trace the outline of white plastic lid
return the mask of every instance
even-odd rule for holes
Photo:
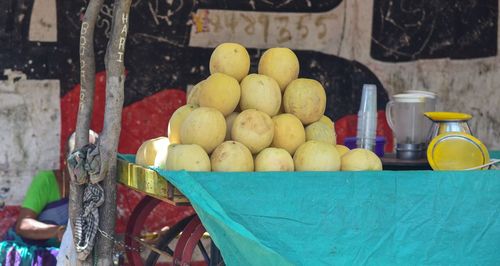
[[[430,98],[437,98],[437,94],[433,92],[428,91],[416,90],[408,90],[403,93],[408,94],[416,94],[424,96]]]
[[[404,93],[402,94],[397,94],[392,96],[393,100],[397,102],[414,102],[418,103],[421,102],[425,102],[425,98],[427,97],[420,94],[408,93]]]

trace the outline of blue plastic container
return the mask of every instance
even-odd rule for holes
[[[380,157],[383,157],[384,153],[385,146],[386,142],[386,138],[382,136],[378,136],[376,137],[375,150],[375,154]],[[345,137],[343,146],[344,145],[350,149],[354,149],[357,148],[356,143],[356,137]]]

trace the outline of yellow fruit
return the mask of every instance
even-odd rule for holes
[[[204,79],[192,87],[186,98],[187,105],[188,104],[200,105],[199,104],[199,89],[202,85],[204,81]]]
[[[224,141],[226,129],[225,117],[216,109],[208,107],[200,107],[190,112],[182,124],[180,134],[181,144],[198,144],[208,153],[212,152],[214,148]]]
[[[216,148],[211,155],[212,170],[216,172],[250,172],[254,170],[254,164],[252,155],[249,149],[244,145],[236,141],[225,141]]]
[[[324,88],[317,80],[301,78],[293,81],[286,88],[283,98],[285,111],[298,117],[305,126],[318,120],[323,116],[326,105],[326,94]]]
[[[195,109],[199,106],[192,104],[187,104],[183,106],[182,106],[175,111],[172,115],[170,119],[168,124],[167,135],[169,139],[171,144],[176,144],[180,143],[180,132],[181,126],[184,121],[189,114]]]
[[[252,154],[255,154],[259,152],[270,145],[273,139],[274,133],[274,125],[270,116],[263,112],[253,109],[249,109],[243,111],[235,118],[231,132],[232,139],[241,143],[248,147]]]
[[[198,96],[199,105],[202,107],[211,107],[216,109],[220,111],[225,117],[234,111],[240,100],[241,91],[240,86],[237,80],[232,77],[225,74],[219,73],[214,73],[205,80],[201,85],[199,89]]]
[[[208,155],[204,149],[200,146],[195,144],[173,144],[169,146],[168,155],[166,162],[166,170],[175,170],[198,171],[210,171],[211,169],[210,160]]]
[[[256,156],[255,161],[255,171],[294,171],[294,165],[293,160],[290,154],[285,149],[269,147],[263,150]]]
[[[144,166],[152,166],[157,167],[161,169],[165,169],[168,150],[170,143],[169,139],[166,137],[159,137],[152,139],[148,140],[142,143],[138,150],[136,154],[136,164]]]
[[[298,118],[291,114],[281,114],[273,117],[272,119],[274,123],[274,135],[273,140],[271,146],[273,147],[282,148],[288,151],[292,156],[298,147],[306,141],[304,126]]]
[[[327,143],[312,140],[306,142],[299,147],[295,153],[293,157],[296,172],[297,171],[339,171],[341,162],[340,156],[335,146]]]
[[[380,158],[376,154],[369,150],[357,148],[352,150],[351,150],[342,156],[342,164],[341,171],[368,171],[372,170],[377,171],[382,170],[382,164]]]
[[[250,74],[243,79],[241,83],[241,93],[240,106],[242,110],[251,109],[255,109],[266,113],[270,116],[273,116],[277,114],[281,105],[281,92],[278,83],[273,79],[267,76],[258,74]]]
[[[281,91],[284,91],[288,84],[293,80],[298,78],[300,68],[298,59],[294,52],[288,48],[272,48],[265,51],[261,57],[259,61],[258,69],[258,73],[266,75],[276,80],[280,87]]]
[[[321,141],[324,142],[335,145],[336,143],[336,139],[332,130],[328,125],[322,122],[318,121],[313,123],[309,125],[305,128],[306,136],[306,141],[313,140]]]
[[[218,73],[223,73],[233,77],[239,82],[248,74],[250,66],[250,58],[248,53],[246,49],[242,45],[235,43],[222,43],[216,47],[211,56],[209,64],[211,74]]]
[[[225,140],[232,140],[231,133],[232,127],[235,119],[239,114],[239,112],[234,112],[229,115],[225,117],[226,121],[226,133]]]
[[[345,154],[351,150],[347,147],[346,146],[337,144],[336,146],[337,150],[339,153],[341,157]]]
[[[318,121],[323,123],[329,126],[330,128],[336,137],[334,122],[328,117],[324,115],[323,115]]]

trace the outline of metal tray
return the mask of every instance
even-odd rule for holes
[[[189,200],[167,180],[157,172],[153,170],[130,162],[119,158],[117,160],[117,181],[130,188],[154,197],[171,204],[178,206],[183,206],[190,205]]]

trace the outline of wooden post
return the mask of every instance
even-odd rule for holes
[[[105,200],[99,211],[100,220],[99,227],[108,234],[114,236],[116,213],[116,167],[117,151],[121,127],[121,118],[124,96],[124,84],[125,80],[124,63],[125,44],[128,31],[129,15],[131,0],[114,0],[112,30],[105,57],[106,73],[106,103],[104,117],[104,127],[100,137],[99,146],[101,161],[101,177],[104,177],[103,184]],[[98,265],[108,266],[113,264],[113,249],[114,245],[113,241],[98,234],[96,247],[97,261]]]
[[[88,143],[89,137],[89,130],[93,106],[93,102],[95,87],[95,66],[94,43],[94,31],[99,12],[103,4],[104,0],[90,0],[89,4],[84,15],[81,27],[79,52],[80,56],[80,81],[81,87],[76,129],[75,149],[81,148]],[[73,228],[73,241],[75,237],[74,223],[78,214],[82,211],[83,186],[77,184],[73,179],[70,183],[69,217]],[[82,265],[91,265],[92,261],[90,256],[85,262],[79,261],[78,263]]]

